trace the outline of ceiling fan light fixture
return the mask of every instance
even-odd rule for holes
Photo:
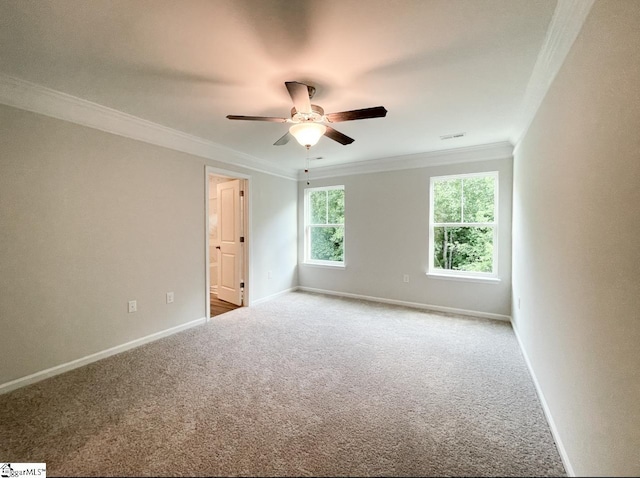
[[[308,149],[316,144],[322,135],[342,145],[348,145],[354,142],[354,139],[323,123],[333,124],[339,122],[385,117],[387,113],[386,107],[379,106],[333,113],[325,115],[323,108],[309,102],[316,88],[300,82],[292,81],[286,81],[285,85],[293,103],[290,118],[265,116],[226,115],[228,119],[233,120],[263,121],[293,124],[287,133],[275,142],[273,146],[280,146],[288,143],[292,135],[302,145]]]
[[[290,127],[289,131],[302,146],[309,147],[314,146],[319,141],[320,137],[324,135],[326,131],[326,126],[322,124],[314,122],[305,122],[301,123],[295,124]]]

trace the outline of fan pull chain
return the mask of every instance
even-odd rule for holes
[[[308,145],[306,148],[307,152],[306,159],[306,166],[305,170],[306,178],[306,184],[309,185],[310,185],[309,174],[309,167],[310,163],[309,154],[310,147]]]

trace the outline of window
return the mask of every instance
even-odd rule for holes
[[[498,219],[497,214],[498,172],[485,173],[437,177],[431,178],[430,201],[430,229],[429,274],[464,277],[497,278],[497,241]]]
[[[311,188],[305,189],[305,262],[313,264],[336,265],[344,265],[344,186],[330,186],[332,187]]]

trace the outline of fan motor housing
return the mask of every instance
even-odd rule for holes
[[[312,113],[298,113],[294,106],[291,110],[291,117],[294,122],[322,122],[324,115],[324,109],[317,105],[311,104]]]

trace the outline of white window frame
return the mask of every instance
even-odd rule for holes
[[[311,211],[309,199],[311,192],[335,190],[345,190],[344,185],[329,186],[309,188],[305,188],[304,195],[304,264],[343,268],[345,267],[346,251],[346,194],[345,197],[345,223],[341,224],[326,224],[316,225],[310,223]],[[310,256],[311,249],[310,244],[311,235],[310,231],[313,226],[332,227],[342,227],[344,231],[343,254],[343,260],[339,261],[321,260],[311,259]]]
[[[498,242],[499,232],[499,171],[483,172],[453,175],[435,176],[430,178],[429,211],[429,235],[428,276],[450,279],[473,280],[498,282],[498,264],[499,246]],[[494,218],[493,222],[481,223],[434,223],[434,186],[436,181],[474,178],[475,177],[493,177],[495,181],[494,194]],[[434,236],[434,228],[443,226],[456,227],[493,227],[493,251],[492,272],[464,271],[434,268],[434,251],[435,247]],[[461,219],[463,219],[464,209],[461,210]]]

